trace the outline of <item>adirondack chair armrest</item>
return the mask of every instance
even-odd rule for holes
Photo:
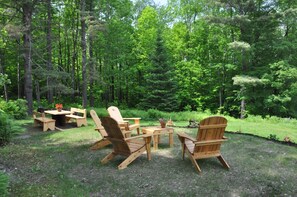
[[[125,138],[125,141],[130,140],[132,140],[140,138],[147,138],[149,141],[150,143],[152,136],[151,134],[142,134],[144,135],[139,135],[131,137],[129,137]]]
[[[138,120],[142,119],[138,117],[136,118],[123,118],[125,121],[125,119],[128,120]]]
[[[198,141],[196,139],[184,133],[177,133],[178,137],[183,141],[186,139],[190,140],[190,141],[194,142]]]
[[[150,138],[153,136],[150,134],[141,134],[143,135],[139,135],[131,137],[125,138],[126,141],[129,140],[141,138]]]
[[[212,145],[220,144],[224,142],[225,141],[227,140],[224,139],[221,139],[217,140],[213,140],[199,141],[194,142],[195,145],[197,146]]]
[[[142,118],[122,118],[125,120],[134,120],[134,122],[135,124],[139,124],[140,123],[140,119]]]
[[[130,122],[128,121],[119,121],[118,124],[128,124]]]
[[[226,137],[224,135],[222,139],[229,139]]]
[[[152,135],[150,134],[143,134],[141,135],[130,137],[125,138],[125,141],[127,141],[135,139],[143,138],[143,140],[144,140],[146,144],[150,144],[151,143]]]

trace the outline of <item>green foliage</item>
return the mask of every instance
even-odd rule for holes
[[[86,1],[86,12],[81,14],[79,1],[70,0],[47,3],[39,0],[33,7],[30,1],[3,0],[0,22],[3,26],[0,31],[1,71],[8,76],[0,74],[0,88],[11,80],[11,84],[5,86],[0,92],[5,91],[5,96],[12,98],[22,98],[32,90],[33,98],[42,99],[41,103],[34,105],[35,109],[39,106],[52,109],[55,102],[60,102],[68,109],[81,101],[82,84],[88,84],[88,98],[101,107],[111,103],[134,107],[148,98],[144,107],[170,111],[208,109],[213,112],[217,111],[237,117],[240,111],[240,100],[244,100],[241,114],[268,115],[287,117],[297,117],[297,85],[296,81],[297,41],[296,1],[283,0],[277,1],[209,0],[169,1],[167,6],[160,7],[149,0],[127,1]],[[165,78],[166,72],[162,73],[165,81],[171,83],[175,81],[179,87],[172,92],[174,96],[166,94],[166,90],[158,87],[154,90],[154,79],[151,75],[151,65],[161,64],[154,62],[158,31],[160,29],[164,44],[168,50],[167,59],[174,74],[171,79]],[[31,72],[20,57],[29,46],[20,46],[26,42],[20,42],[24,27],[31,25],[31,40],[34,45],[30,58],[32,62],[32,85],[27,85],[28,91],[20,91],[26,82],[30,82]],[[88,30],[87,49],[87,65],[86,70],[81,67],[82,58],[81,37],[79,33],[81,16],[85,15]],[[32,15],[32,23],[26,25],[21,15],[29,10]],[[256,79],[266,79],[266,84],[249,85],[257,83]],[[244,81],[236,76],[252,76],[250,81]],[[246,87],[244,91],[233,85],[234,78],[234,83]],[[52,97],[57,98],[52,105],[45,102],[48,98],[52,103]],[[16,111],[16,106],[10,106],[7,112]],[[31,106],[31,95],[26,96]],[[86,77],[82,76],[83,73],[91,73]],[[17,118],[22,116],[12,114]],[[146,88],[153,85],[152,89]]]
[[[176,94],[177,89],[177,85],[174,79],[174,75],[173,68],[168,61],[168,57],[166,51],[166,49],[163,43],[160,32],[158,33],[156,49],[152,58],[152,65],[146,77],[146,92],[149,92],[149,94],[146,94],[140,105],[142,107],[145,109],[153,108],[164,111],[175,111],[178,107],[178,102]]]
[[[23,99],[18,99],[16,100],[11,100],[7,102],[3,100],[0,100],[0,109],[2,110],[13,118],[18,119],[23,119],[27,117],[27,101]]]
[[[147,110],[147,112],[148,116],[146,116],[150,119],[152,119],[159,120],[157,119],[162,118],[166,115],[164,113],[156,109],[151,109]]]
[[[266,138],[277,141],[280,139],[274,134],[271,134]]]
[[[139,58],[143,60],[148,60],[149,58],[154,52],[157,36],[158,20],[158,16],[157,11],[152,7],[148,6],[143,9],[139,18],[138,19],[137,24],[137,28],[136,33],[137,37],[136,38],[138,42],[137,45],[137,51],[139,54]]]
[[[297,83],[297,69],[293,66],[284,61],[280,61],[270,65],[270,71],[263,76],[263,80],[267,89],[269,90],[268,94],[264,102],[271,115],[290,116],[296,116],[297,112],[296,105],[297,107],[297,89],[296,91]]]
[[[8,80],[8,75],[6,74],[0,73],[0,86],[2,86],[6,84],[11,84],[11,82],[9,78]]]
[[[4,111],[0,110],[0,146],[2,146],[10,142],[10,141],[14,135],[15,134],[20,130],[18,126],[16,126],[12,119],[7,115]]]
[[[94,110],[95,110],[98,116],[98,117],[102,117],[109,116],[109,115],[106,109],[104,108],[92,108]],[[90,109],[86,110],[89,111],[92,109],[90,107]],[[88,115],[90,115],[89,112]]]
[[[7,196],[8,194],[8,182],[9,184],[8,180],[8,176],[3,173],[0,171],[0,196],[3,197]]]

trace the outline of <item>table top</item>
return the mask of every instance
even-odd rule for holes
[[[146,127],[142,128],[142,131],[153,131],[151,132],[160,131],[171,131],[175,130],[171,127],[168,127],[162,128],[159,126],[155,126],[153,127]]]
[[[43,112],[48,114],[55,115],[64,115],[71,114],[71,111],[63,110],[60,111],[56,110],[47,110]]]

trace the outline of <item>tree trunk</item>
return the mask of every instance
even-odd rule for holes
[[[35,92],[38,105],[40,105],[41,98],[40,97],[40,89],[38,80],[36,80],[35,85]]]
[[[241,100],[241,106],[240,119],[244,119],[245,117],[245,100],[243,100],[245,99]]]
[[[78,23],[74,24],[77,30],[73,31],[72,37],[73,41],[73,45],[72,60],[71,77],[72,93],[72,97],[76,96],[75,95],[76,86],[76,82],[75,77],[76,79],[76,74],[75,69],[76,71],[76,66],[78,50],[77,48],[79,28],[79,20],[72,21],[74,22],[77,21],[77,22]],[[76,17],[78,20],[79,16],[78,13],[76,16]]]
[[[25,77],[24,75],[25,81],[24,87],[25,93],[25,97],[27,101],[28,109],[28,115],[32,115],[33,109],[33,100],[32,79],[32,61],[31,63],[32,53],[31,32],[32,12],[33,7],[29,4],[31,3],[25,3],[22,5],[23,13],[23,17],[24,33],[23,37],[24,43],[24,61]]]
[[[21,98],[21,80],[20,71],[21,73],[20,68],[21,70],[20,65],[20,57],[19,59],[20,55],[20,49],[19,44],[18,45],[18,51],[17,55],[18,54],[17,69],[17,85],[18,93],[18,97],[17,97],[18,99]],[[17,43],[19,43],[20,43],[20,41],[18,38]]]
[[[87,50],[86,43],[86,30],[85,13],[85,7],[86,5],[85,0],[82,0],[81,3],[81,38],[82,56],[82,99],[83,103],[82,104],[85,109],[87,105],[87,80],[86,71],[87,67],[86,62],[87,62],[86,51]]]
[[[92,50],[93,45],[93,41],[91,37],[90,36],[89,43],[90,47],[89,48],[90,62],[89,60],[90,64],[90,70],[89,74],[90,78],[89,80],[90,86],[89,100],[91,108],[92,107],[94,107],[94,97],[93,93],[94,83],[95,67],[95,65],[93,59],[94,58],[93,55],[93,48]]]
[[[47,69],[49,73],[52,72],[53,68],[52,61],[52,46],[51,29],[51,25],[52,17],[51,12],[52,14],[51,4],[51,0],[47,0],[47,18],[48,16],[47,25],[47,34],[46,38],[47,42]],[[53,103],[53,88],[51,75],[48,75],[47,80],[48,91],[47,98],[48,96],[48,101],[49,103]]]
[[[89,94],[89,98],[90,106],[93,107],[94,107],[94,99],[93,90],[94,84],[95,66],[94,62],[93,45],[93,38],[91,34],[90,33],[89,40],[89,69],[90,67],[89,78],[90,76],[89,83],[90,89]],[[93,11],[93,1],[90,1],[89,6],[88,5],[90,13],[94,12]]]

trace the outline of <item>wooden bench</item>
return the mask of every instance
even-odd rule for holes
[[[34,127],[35,126],[41,125],[43,127],[43,131],[47,131],[48,129],[53,130],[55,130],[55,122],[56,120],[49,118],[45,117],[45,114],[43,113],[37,112],[33,112],[34,123]]]
[[[70,115],[66,115],[66,122],[70,122],[72,120],[76,120],[77,126],[77,127],[81,127],[82,125],[87,126],[87,118],[86,109],[71,108],[71,113]]]

